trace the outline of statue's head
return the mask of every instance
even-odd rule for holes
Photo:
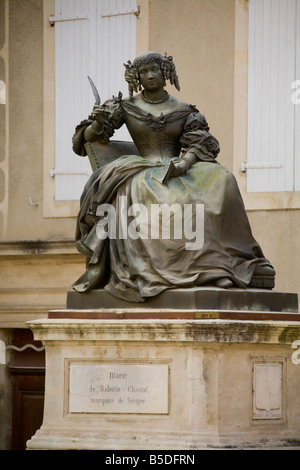
[[[177,90],[180,90],[179,82],[172,56],[167,56],[167,54],[164,56],[158,53],[151,51],[147,51],[142,54],[136,58],[133,62],[129,61],[125,64],[125,78],[129,85],[129,93],[132,97],[133,91],[137,92],[137,91],[142,89],[139,74],[139,70],[141,66],[154,62],[160,66],[164,80],[164,87],[166,84],[166,80],[170,80],[170,83],[175,86]]]

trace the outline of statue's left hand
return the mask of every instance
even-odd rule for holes
[[[182,159],[180,162],[174,164],[176,171],[174,176],[176,176],[176,177],[184,175],[189,168],[187,161]]]
[[[164,184],[172,178],[177,177],[183,176],[191,167],[195,162],[197,159],[194,153],[186,153],[185,155],[180,161],[175,163],[171,160],[168,170],[162,182]]]
[[[188,152],[181,158],[180,162],[174,164],[176,170],[175,171],[175,175],[173,176],[181,176],[185,174],[197,160],[197,159],[196,155],[192,152]]]

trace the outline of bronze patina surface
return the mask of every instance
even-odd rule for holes
[[[298,295],[295,293],[289,293],[263,289],[240,289],[236,288],[222,289],[211,287],[199,287],[197,288],[167,289],[156,296],[147,298],[144,302],[139,303],[126,301],[113,296],[103,289],[96,289],[84,294],[72,291],[68,292],[66,306],[67,309],[98,309],[125,308],[164,309],[172,309],[199,310],[208,309],[214,311],[220,310],[225,311],[252,311],[286,313],[298,313]]]
[[[96,104],[90,117],[77,126],[73,139],[73,149],[80,156],[91,155],[95,171],[87,183],[82,195],[76,233],[77,248],[87,259],[86,271],[72,286],[77,293],[84,293],[99,289],[103,289],[119,300],[131,303],[139,303],[159,295],[168,290],[185,289],[202,286],[214,286],[222,288],[237,288],[241,290],[255,288],[272,289],[274,285],[275,271],[252,234],[235,176],[215,160],[220,150],[218,140],[210,133],[207,121],[195,106],[182,102],[168,94],[165,89],[167,79],[179,90],[179,82],[172,58],[149,52],[126,64],[125,77],[129,85],[129,97],[124,99],[120,94],[100,105]],[[200,206],[204,206],[203,232],[205,241],[191,249],[186,248],[189,241],[186,236],[152,237],[153,219],[148,219],[145,231],[136,238],[123,236],[124,225],[126,230],[140,219],[132,220],[126,210],[142,203],[149,215],[152,206],[191,207],[191,226],[197,229],[197,214]],[[137,150],[133,153],[116,147],[110,140],[115,130],[126,124]],[[104,223],[105,213],[99,213],[99,207],[113,207],[116,220],[115,235],[99,239],[99,223]],[[106,151],[99,150],[106,145]]]

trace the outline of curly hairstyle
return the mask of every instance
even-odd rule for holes
[[[139,69],[142,65],[147,64],[151,62],[155,62],[159,64],[164,78],[164,87],[166,84],[166,80],[169,80],[171,84],[175,86],[178,91],[180,90],[180,86],[174,62],[172,56],[167,56],[167,53],[163,56],[156,52],[148,51],[135,59],[132,64],[129,59],[125,65],[125,79],[128,83],[129,92],[129,96],[131,99],[133,95],[133,91],[137,92],[142,90],[139,74]]]

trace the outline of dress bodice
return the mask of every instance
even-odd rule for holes
[[[102,106],[105,111],[106,119],[103,125],[103,131],[98,133],[100,142],[107,143],[113,134],[115,129],[119,129],[125,123],[142,157],[152,160],[163,160],[178,156],[182,152],[193,152],[200,161],[214,161],[219,151],[219,143],[209,132],[209,128],[205,118],[194,106],[184,103],[178,103],[175,109],[158,115],[151,114],[129,100],[123,100],[119,97],[106,101]],[[77,126],[73,139],[73,151],[79,155],[85,156],[86,152],[84,146],[85,142],[84,131],[92,122],[92,117],[87,120],[83,121]]]
[[[181,149],[181,144],[180,139],[184,130],[184,125],[188,114],[187,110],[179,112],[173,112],[165,115],[163,114],[157,117],[148,113],[144,113],[139,110],[135,112],[130,112],[127,105],[123,105],[123,114],[124,120],[132,138],[136,145],[141,155],[146,158],[159,158],[163,160],[170,157],[179,156]]]

